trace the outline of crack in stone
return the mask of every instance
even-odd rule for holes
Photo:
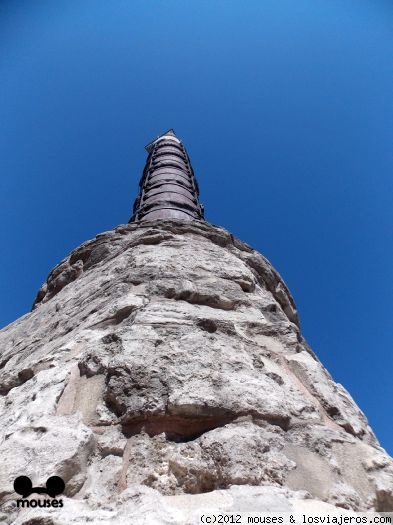
[[[131,306],[126,306],[118,310],[114,315],[107,318],[88,327],[91,329],[96,328],[106,328],[109,326],[118,325],[126,319],[131,316],[132,313],[135,313],[134,318],[136,314],[136,310],[140,309],[140,307],[133,305],[129,305]]]
[[[234,421],[239,416],[235,415],[230,415],[221,417],[201,418],[191,418],[169,415],[163,415],[161,416],[153,416],[133,421],[128,421],[122,424],[122,432],[128,438],[143,432],[147,434],[151,437],[164,433],[168,441],[172,441],[178,443],[191,441],[210,431],[223,426]]]

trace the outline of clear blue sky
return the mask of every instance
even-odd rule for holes
[[[50,269],[81,242],[128,220],[145,158],[144,144],[172,126],[188,148],[201,189],[208,221],[225,227],[267,256],[285,279],[297,303],[305,337],[336,380],[345,386],[367,415],[383,446],[392,454],[393,343],[392,143],[393,121],[393,3],[387,0],[193,0],[140,1],[102,0],[3,0],[0,5],[0,198],[1,219],[0,326],[4,326],[28,311],[37,291]]]

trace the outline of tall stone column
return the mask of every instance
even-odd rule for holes
[[[259,511],[324,512],[336,509],[393,511],[393,461],[379,445],[365,417],[346,390],[332,379],[301,335],[295,304],[282,278],[263,256],[225,230],[196,219],[157,218],[149,221],[140,219],[101,234],[77,248],[54,268],[38,294],[33,311],[0,331],[0,451],[2,462],[0,477],[1,517],[8,523],[80,524],[83,519],[99,523],[127,523],[131,516],[135,523],[193,523],[197,512],[210,508],[226,512]],[[19,475],[28,475],[36,486],[43,486],[49,476],[60,475],[66,483],[63,508],[16,509],[13,481]]]

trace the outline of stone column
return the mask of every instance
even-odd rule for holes
[[[168,219],[124,224],[83,244],[56,266],[39,292],[32,312],[0,331],[0,444],[0,491],[3,513],[10,524],[17,514],[12,486],[15,476],[28,475],[38,487],[51,475],[61,476],[66,484],[63,509],[23,510],[50,523],[80,523],[80,519],[100,519],[113,524],[148,519],[150,523],[190,523],[194,513],[207,507],[225,511],[294,511],[347,509],[393,511],[393,462],[378,443],[366,419],[347,391],[333,380],[302,337],[294,301],[280,276],[264,257],[226,231],[202,221]]]

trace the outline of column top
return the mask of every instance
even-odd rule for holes
[[[204,220],[204,210],[199,201],[199,189],[188,154],[181,141],[177,138],[173,129],[169,129],[145,146],[148,155],[139,185],[140,191],[134,203],[132,216],[129,222],[135,222],[159,219],[173,218],[187,220]]]
[[[176,136],[174,131],[173,129],[169,129],[169,130],[162,134],[145,146],[146,151],[150,153],[155,143],[161,140],[171,140],[175,141],[180,144],[181,142]]]

